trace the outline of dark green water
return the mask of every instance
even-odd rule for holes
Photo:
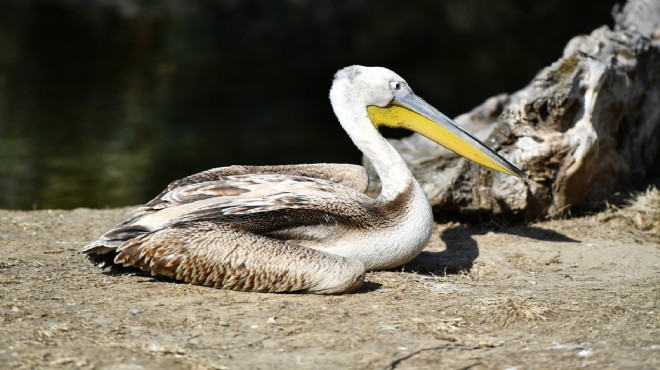
[[[611,22],[612,1],[561,1],[555,2],[450,0],[446,1],[167,1],[5,1],[0,2],[0,208],[26,209],[39,208],[107,207],[141,203],[151,198],[170,181],[207,168],[233,164],[271,164],[317,162],[360,162],[360,156],[338,125],[326,98],[334,71],[349,64],[380,65],[391,68],[408,80],[418,94],[450,116],[465,112],[489,96],[522,88],[540,68],[557,59],[570,37]]]

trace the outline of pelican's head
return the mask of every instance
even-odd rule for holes
[[[394,128],[404,128],[419,133],[452,151],[477,163],[487,167],[519,178],[527,182],[526,174],[468,132],[455,122],[414,94],[405,80],[395,73],[385,68],[376,67],[350,66],[337,71],[330,96],[338,117],[337,106],[354,105],[364,106],[372,124],[377,128],[383,126]],[[346,122],[356,122],[358,117],[346,117]]]

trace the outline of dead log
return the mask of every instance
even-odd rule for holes
[[[459,157],[419,135],[391,141],[400,152],[425,190],[435,211],[453,211],[465,214],[477,212],[517,214],[529,219],[558,215],[574,206],[588,204],[605,198],[618,188],[645,177],[658,158],[660,135],[660,0],[631,0],[622,8],[613,10],[615,29],[603,26],[586,35],[578,36],[569,41],[561,58],[538,73],[528,86],[512,94],[503,94],[490,98],[470,112],[457,117],[456,121],[531,175],[528,185],[512,177],[490,171]],[[370,170],[372,183],[379,185],[374,172]]]

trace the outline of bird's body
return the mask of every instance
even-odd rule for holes
[[[134,267],[187,282],[235,290],[276,292],[297,291],[320,293],[340,293],[355,289],[362,285],[365,270],[388,269],[408,262],[420,253],[430,238],[433,219],[431,209],[423,191],[396,150],[378,133],[376,120],[382,119],[381,111],[367,108],[383,109],[396,100],[398,91],[404,86],[407,90],[399,93],[401,100],[414,95],[399,76],[384,68],[352,66],[338,71],[329,96],[337,117],[358,148],[372,161],[382,181],[382,192],[376,199],[366,196],[367,176],[363,167],[341,164],[312,164],[281,166],[235,166],[212,169],[174,182],[153,200],[134,211],[132,216],[84,248],[82,252],[93,257],[116,253],[114,263]],[[395,124],[406,118],[393,108]],[[513,172],[506,165],[504,171]]]

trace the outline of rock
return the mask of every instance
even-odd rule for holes
[[[517,92],[493,97],[471,111],[456,118],[460,124],[528,173],[531,180],[527,185],[515,178],[485,169],[460,157],[417,134],[400,140],[389,140],[400,152],[425,190],[434,210],[467,213],[481,212],[517,214],[529,219],[558,215],[576,205],[584,205],[605,198],[618,188],[644,178],[658,158],[660,135],[660,2],[651,0],[631,0],[623,8],[614,10],[615,25],[613,29],[603,26],[586,35],[577,36],[568,42],[561,58],[538,73],[528,86]],[[380,187],[375,173],[369,164],[365,162],[375,187]]]

